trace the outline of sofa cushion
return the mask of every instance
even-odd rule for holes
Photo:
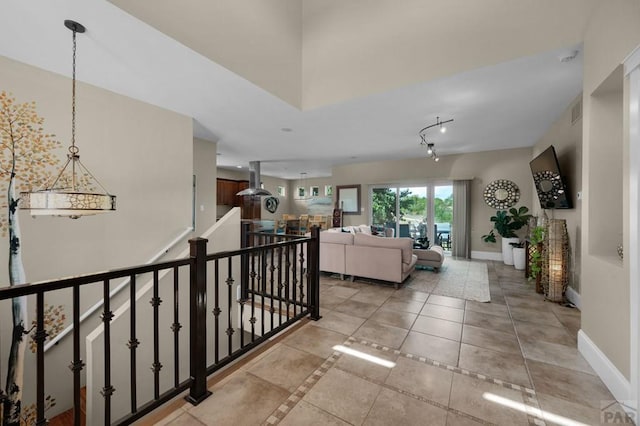
[[[395,248],[401,249],[402,255],[402,262],[406,264],[411,264],[412,262],[413,250],[412,252],[413,244],[413,240],[410,238],[382,238],[380,237],[359,233],[354,236],[353,245],[360,245],[376,247]]]
[[[351,245],[353,244],[354,235],[350,233],[338,232],[332,232],[324,231],[320,233],[320,243],[346,244]]]

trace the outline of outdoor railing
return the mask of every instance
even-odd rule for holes
[[[263,244],[233,251],[206,254],[206,239],[190,239],[190,257],[182,259],[45,282],[0,288],[0,302],[18,297],[35,296],[36,425],[46,424],[46,402],[45,389],[54,387],[45,383],[45,303],[50,292],[70,289],[72,302],[73,341],[70,370],[73,392],[74,425],[81,425],[81,378],[85,363],[82,358],[81,339],[88,333],[80,325],[81,303],[91,303],[81,298],[81,291],[90,286],[99,286],[104,302],[101,319],[103,326],[103,377],[98,387],[95,378],[93,388],[99,388],[104,400],[104,424],[130,424],[188,389],[188,401],[196,405],[208,396],[207,377],[307,315],[316,320],[320,318],[319,307],[319,236],[316,227],[310,237],[276,236],[244,234],[245,243],[254,238]],[[127,336],[112,336],[113,314],[109,295],[113,280],[130,279]],[[140,284],[144,276],[150,276],[152,284],[151,308],[140,304]],[[128,362],[118,362],[114,372],[113,358],[117,353],[128,353]],[[49,365],[56,371],[56,382],[65,380],[60,365]],[[113,398],[120,391],[128,397],[113,404]],[[188,349],[181,342],[181,333],[188,332]],[[143,345],[150,345],[144,349],[153,356],[144,358],[140,356]],[[144,364],[151,367],[152,380],[148,379],[148,370],[139,368]],[[114,381],[122,382],[125,371],[128,377],[124,385],[114,386]],[[188,300],[188,315],[181,304],[181,300]],[[172,298],[164,307],[161,295]],[[144,315],[143,308],[152,310],[152,316]],[[168,270],[168,280],[161,277]],[[141,330],[153,330],[147,334]]]

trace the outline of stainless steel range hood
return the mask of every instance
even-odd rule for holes
[[[260,188],[261,183],[260,172],[260,161],[253,161],[249,163],[249,187],[237,193],[236,195],[243,196],[247,195],[256,196],[271,196],[272,194],[268,191],[264,189]]]

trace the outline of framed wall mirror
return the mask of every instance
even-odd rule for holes
[[[484,191],[484,200],[488,206],[498,209],[506,209],[516,204],[520,197],[519,187],[512,181],[504,179],[499,179],[488,184]]]
[[[336,186],[338,206],[338,208],[342,208],[343,214],[361,214],[360,210],[361,208],[360,200],[361,194],[361,185],[348,185]]]

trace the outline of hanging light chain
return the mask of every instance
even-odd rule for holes
[[[76,30],[74,29],[72,30],[73,36],[73,43],[72,66],[72,126],[71,147],[69,147],[69,150],[72,155],[76,155],[79,151],[75,144],[75,138],[76,116],[76,52],[77,48],[76,35]]]

